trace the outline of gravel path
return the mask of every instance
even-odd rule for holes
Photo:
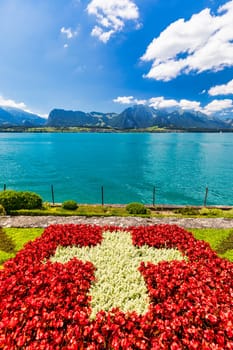
[[[82,217],[74,216],[65,217],[57,216],[11,216],[2,216],[0,219],[0,227],[46,227],[52,224],[63,224],[67,223],[80,224],[112,225],[124,227],[135,225],[144,225],[167,224],[175,224],[185,228],[233,228],[233,219],[215,218],[156,218],[125,217],[89,217],[89,218],[81,216]]]

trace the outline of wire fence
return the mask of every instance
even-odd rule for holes
[[[188,205],[182,205],[164,204],[156,203],[156,194],[158,190],[154,185],[152,189],[151,192],[151,203],[147,203],[147,205],[152,205],[153,207],[158,206],[167,206],[165,207],[171,206],[175,206],[175,207],[179,206],[183,207]],[[100,187],[99,197],[101,205],[103,206],[106,204],[105,199],[105,189],[103,185]],[[202,206],[207,207],[208,205],[208,200],[209,188],[207,187],[206,187],[204,192],[203,190],[203,205],[199,205]],[[55,189],[54,185],[52,185],[50,186],[51,198],[51,202],[54,206],[56,204],[55,195]],[[5,183],[3,186],[3,191],[5,191],[7,190],[7,186]],[[220,206],[223,207],[231,207],[229,206]],[[189,205],[192,206],[196,206],[194,205]]]

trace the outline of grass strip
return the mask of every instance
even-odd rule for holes
[[[16,210],[11,211],[11,215],[15,215],[42,216],[46,215],[61,216],[84,216],[88,217],[97,216],[116,216],[125,217],[129,216],[150,217],[166,217],[189,218],[233,218],[233,209],[226,210],[214,208],[202,208],[200,209],[192,207],[185,207],[177,209],[164,209],[163,207],[155,206],[148,206],[147,213],[143,215],[141,214],[136,215],[134,214],[130,215],[127,211],[124,205],[120,206],[114,205],[89,205],[79,204],[77,210],[66,210],[59,205],[55,205],[55,206],[45,203],[42,209],[26,210],[28,209]]]
[[[231,242],[232,234],[233,229],[216,229],[212,228],[198,229],[192,229],[188,230],[193,233],[196,238],[210,243],[211,248],[217,252],[220,256],[228,259],[233,262],[233,248],[231,244],[225,242]],[[15,256],[16,252],[23,248],[24,244],[31,240],[33,240],[41,235],[43,231],[43,228],[4,228],[3,230],[9,243],[9,247],[6,248],[0,247],[0,266],[7,260]],[[13,245],[14,246],[13,250],[8,249]],[[224,251],[220,250],[224,247]]]

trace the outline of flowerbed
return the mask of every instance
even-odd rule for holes
[[[82,261],[75,258],[63,264],[57,262],[53,263],[50,260],[59,245],[64,247],[73,246],[85,247],[96,246],[102,243],[103,233],[108,230],[114,235],[120,228],[80,225],[52,225],[46,229],[41,237],[29,243],[12,259],[4,264],[4,270],[0,271],[0,349],[79,349],[95,350],[100,349],[172,349],[192,349],[233,349],[233,264],[226,260],[218,258],[207,243],[195,239],[192,234],[176,226],[162,225],[143,227],[131,227],[126,230],[131,233],[133,244],[138,247],[146,245],[156,248],[176,248],[188,259],[180,261],[165,261],[154,264],[150,262],[141,262],[139,270],[145,280],[150,301],[149,310],[141,315],[133,311],[125,312],[118,309],[98,312],[95,319],[91,319],[91,300],[89,292],[92,285],[95,281],[95,266],[89,261]]]
[[[157,265],[160,261],[183,260],[182,254],[176,249],[157,249],[146,245],[139,247],[132,244],[131,232],[114,231],[114,232],[107,231],[103,233],[103,238],[101,243],[93,247],[79,247],[75,246],[71,247],[58,247],[54,256],[49,259],[53,262],[58,262],[65,263],[75,257],[82,261],[88,261],[93,263],[95,267],[95,281],[91,286],[89,293],[91,297],[90,305],[92,310],[91,315],[92,319],[96,317],[97,312],[104,310],[109,311],[116,307],[125,312],[131,311],[135,311],[139,314],[147,313],[150,302],[145,281],[138,269],[141,262],[150,262]]]

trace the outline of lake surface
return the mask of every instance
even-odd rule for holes
[[[156,191],[155,203],[171,204],[202,205],[204,200],[206,185],[209,189],[207,204],[212,205],[233,205],[233,133],[168,133],[164,134],[136,133],[115,134],[93,133],[32,133],[0,133],[0,191],[6,183],[7,189],[34,191],[41,195],[44,201],[52,201],[50,185],[54,186],[55,202],[62,202],[69,199],[73,199],[80,203],[101,203],[101,186],[104,186],[104,203],[128,203],[134,201],[151,204],[153,200],[153,189],[155,185]]]

